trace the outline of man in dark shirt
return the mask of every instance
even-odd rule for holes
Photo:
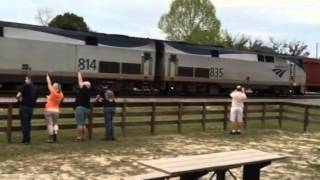
[[[31,140],[30,136],[31,128],[31,121],[33,113],[33,108],[34,108],[36,104],[37,94],[36,89],[31,80],[31,76],[26,76],[25,79],[25,83],[21,89],[17,93],[16,97],[20,103],[20,108],[19,112],[20,116],[22,133],[23,133],[23,138],[22,143],[25,144],[29,144]]]
[[[75,106],[75,117],[77,125],[77,136],[76,141],[82,141],[85,139],[86,129],[87,120],[90,113],[90,95],[91,83],[88,81],[83,81],[83,79],[80,71],[78,71],[78,84],[80,89],[79,92],[76,97]]]

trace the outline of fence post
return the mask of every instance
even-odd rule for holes
[[[279,115],[279,119],[278,124],[279,122],[279,128],[282,128],[283,112],[284,113],[283,103],[280,103]]]
[[[178,133],[181,133],[182,132],[181,128],[182,130],[182,104],[183,103],[179,102],[178,115],[178,122],[177,123]]]
[[[307,129],[309,122],[309,106],[307,105],[305,105],[304,116],[304,129],[303,129],[305,133],[307,130]]]
[[[155,122],[156,108],[156,104],[154,103],[152,103],[152,110],[151,115],[150,130],[152,135],[156,134],[155,133]]]
[[[121,127],[122,135],[125,136],[126,135],[125,130],[126,115],[127,109],[127,105],[124,101],[123,103],[122,108],[122,112]]]
[[[263,109],[262,116],[261,121],[262,119],[262,125],[265,125],[266,111],[266,103],[263,103]]]
[[[227,130],[228,116],[228,105],[226,104],[224,104],[224,113],[223,128],[225,132]]]
[[[248,111],[247,113],[248,109],[248,105],[246,102],[244,105],[244,129],[247,129],[247,121]]]
[[[207,113],[206,108],[206,103],[203,103],[202,108],[202,123],[201,121],[202,125],[202,130],[205,131],[206,129],[205,125],[207,124],[205,124],[206,118],[206,111]]]
[[[12,118],[13,106],[11,102],[8,106],[7,113],[7,126],[6,130],[7,136],[7,143],[11,143],[12,141]]]
[[[92,138],[93,120],[94,108],[95,107],[91,106],[91,111],[89,115],[88,122],[88,139],[91,140]]]

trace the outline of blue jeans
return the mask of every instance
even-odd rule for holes
[[[90,109],[86,108],[82,106],[77,106],[75,110],[75,118],[78,126],[83,126],[87,124],[87,120],[90,113]]]
[[[114,137],[114,132],[113,117],[115,113],[115,108],[113,107],[105,107],[104,110],[105,129],[105,138],[111,140],[112,140],[116,137]]]
[[[31,132],[31,121],[33,113],[33,108],[31,107],[21,106],[19,111],[21,123],[22,135],[23,133],[23,138],[22,142],[25,143],[29,143],[31,140],[30,134]]]

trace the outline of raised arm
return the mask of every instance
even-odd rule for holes
[[[243,97],[244,95],[243,99],[246,100],[247,98],[246,93],[242,93],[244,94]]]
[[[246,100],[247,99],[246,92],[244,87],[242,87],[243,99]]]
[[[79,88],[82,88],[83,86],[83,80],[82,75],[79,69],[78,72],[78,80]]]
[[[22,93],[19,91],[16,95],[16,98],[19,102],[21,99]]]
[[[52,83],[50,78],[49,73],[47,73],[46,78],[48,88],[50,92],[53,91]]]
[[[95,99],[96,102],[101,102],[102,100],[102,98],[101,97],[98,93]]]

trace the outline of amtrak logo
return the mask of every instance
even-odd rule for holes
[[[280,77],[278,78],[281,78],[287,70],[281,69],[272,69],[273,72],[278,76]]]

